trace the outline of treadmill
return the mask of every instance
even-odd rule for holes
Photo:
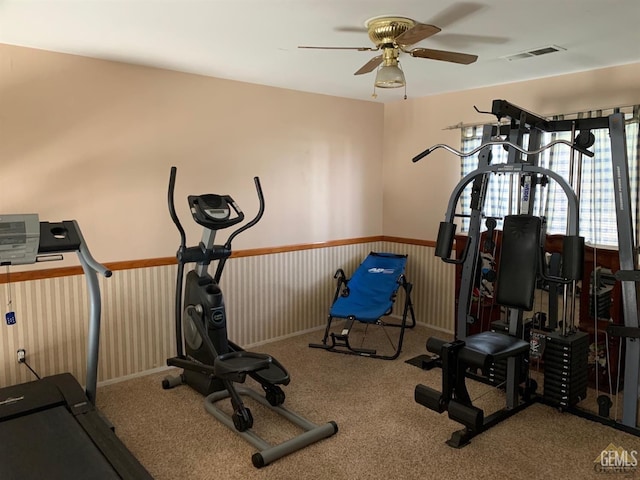
[[[0,215],[0,265],[15,265],[62,259],[62,253],[76,252],[85,275],[90,302],[86,389],[68,372],[17,385],[0,388],[0,477],[4,480],[137,479],[149,479],[153,478],[116,436],[113,427],[95,406],[101,309],[98,273],[108,278],[112,273],[91,256],[76,220],[56,223],[40,222],[37,214],[20,215]]]

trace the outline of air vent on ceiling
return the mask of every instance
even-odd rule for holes
[[[539,56],[566,50],[564,48],[553,45],[549,46],[538,48],[528,51],[502,57],[501,58],[511,61],[517,60]]]

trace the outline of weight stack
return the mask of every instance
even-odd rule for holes
[[[491,385],[497,386],[503,384],[506,378],[507,363],[505,359],[504,361],[493,362],[489,368],[488,375],[488,379]]]
[[[572,406],[586,398],[588,382],[588,363],[589,335],[584,332],[576,332],[565,336],[554,332],[547,334],[545,341],[545,348],[543,357],[544,365],[544,385],[543,396],[549,403],[561,407],[567,407]]]
[[[594,299],[594,292],[590,292],[589,297],[589,312],[592,318],[597,304],[597,310],[598,318],[609,319],[610,315],[610,309],[612,302],[612,295],[613,287],[601,287],[595,294],[595,302]]]

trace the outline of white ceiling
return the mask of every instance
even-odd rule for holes
[[[401,61],[407,80],[407,94],[410,98],[636,62],[640,62],[640,0],[481,0],[470,2],[442,0],[185,0],[0,0],[0,43],[10,44],[158,67],[260,84],[371,101],[375,72],[357,76],[352,74],[379,52],[361,52],[353,50],[299,50],[298,45],[372,47],[364,28],[365,21],[371,17],[391,14],[438,26],[441,32],[413,46],[475,54],[479,57],[475,64],[462,65],[401,55]],[[566,51],[510,62],[502,57],[555,44]],[[377,102],[396,101],[404,97],[402,89],[378,90]]]

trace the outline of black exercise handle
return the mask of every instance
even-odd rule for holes
[[[230,249],[232,240],[239,234],[255,225],[260,220],[263,215],[265,207],[265,203],[263,194],[260,182],[259,177],[254,177],[254,181],[259,201],[259,210],[256,215],[256,217],[241,227],[230,235],[225,245],[225,247]]]
[[[232,233],[228,238],[224,246],[224,248],[231,252],[231,244],[234,238],[239,234],[254,226],[263,216],[265,208],[265,201],[259,177],[254,177],[254,181],[259,202],[259,209],[255,217],[250,221]],[[219,284],[221,277],[226,261],[228,257],[219,260],[214,277],[214,281]]]
[[[177,171],[177,167],[173,166],[171,168],[170,175],[168,191],[168,201],[169,211],[170,215],[180,234],[181,240],[180,246],[183,248],[186,246],[186,234],[180,222],[175,209],[175,205],[174,194]]]
[[[440,222],[435,250],[435,255],[441,258],[445,263],[456,264],[462,264],[466,259],[469,250],[470,240],[466,243],[460,259],[455,259],[449,258],[453,249],[453,244],[455,237],[456,225],[452,222]]]
[[[450,257],[452,251],[456,228],[456,224],[452,222],[440,222],[437,238],[435,251],[435,255],[443,259],[446,259]]]
[[[568,235],[563,238],[562,263],[562,278],[549,275],[544,260],[544,250],[540,245],[539,264],[540,276],[548,282],[553,282],[565,285],[582,278],[584,261],[584,237],[573,235]]]
[[[419,154],[414,157],[413,156],[412,162],[415,163],[417,162],[431,153],[434,149],[433,147],[429,147],[429,148],[425,150]]]
[[[182,294],[184,271],[184,264],[181,257],[183,252],[186,248],[186,234],[180,222],[175,209],[174,193],[177,173],[177,167],[171,166],[168,192],[168,205],[170,215],[180,234],[181,239],[179,249],[177,253],[178,263],[178,272],[176,281],[175,300],[175,328],[177,352],[178,357],[182,357],[183,353],[182,334]]]

